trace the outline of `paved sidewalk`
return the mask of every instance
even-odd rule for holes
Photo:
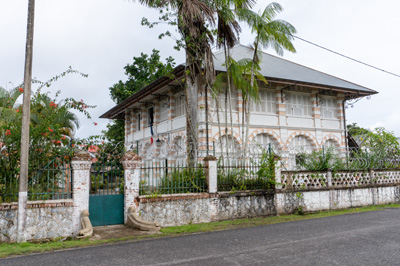
[[[110,225],[106,226],[102,226],[94,227],[94,235],[89,239],[92,240],[109,239],[114,238],[118,238],[134,236],[153,235],[158,233],[160,232],[150,231],[140,231],[136,229],[131,228],[124,225]]]

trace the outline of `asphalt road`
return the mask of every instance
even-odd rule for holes
[[[0,265],[4,266],[9,265],[104,265],[298,265],[400,265],[400,209],[386,209],[381,211],[345,215],[319,219],[308,220],[233,230],[198,234],[160,239],[76,249],[43,254],[38,254],[5,259],[0,259]]]

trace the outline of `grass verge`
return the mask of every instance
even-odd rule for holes
[[[68,239],[64,241],[60,239],[54,239],[53,241],[40,243],[18,243],[8,244],[6,243],[0,244],[0,258],[3,258],[15,255],[19,255],[33,253],[40,253],[63,249],[83,247],[127,241],[134,241],[164,237],[175,236],[194,233],[216,231],[233,229],[272,224],[295,221],[327,217],[339,215],[357,213],[380,210],[384,208],[400,208],[400,204],[392,204],[390,205],[381,205],[331,211],[326,211],[302,215],[296,214],[253,218],[232,220],[199,224],[192,224],[188,225],[163,228],[161,230],[161,234],[119,238],[98,240],[80,239]]]

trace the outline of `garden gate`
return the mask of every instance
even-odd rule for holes
[[[89,207],[90,219],[93,226],[97,226],[119,224],[124,224],[124,181],[123,166],[115,156],[108,155],[102,157],[93,163],[90,172],[91,176],[89,202]]]

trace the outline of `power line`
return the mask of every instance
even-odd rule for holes
[[[308,41],[304,39],[294,35],[292,35],[293,37],[310,44],[335,54],[341,56],[345,58],[356,62],[375,69],[397,77],[400,77],[400,75],[390,72],[380,68],[374,66],[363,62],[350,57],[334,51],[330,49],[324,47],[314,43],[310,41]]]

